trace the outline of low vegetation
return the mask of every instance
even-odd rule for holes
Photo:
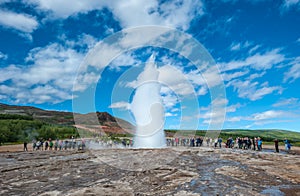
[[[42,139],[40,138],[46,139],[53,138],[51,139],[62,138],[67,138],[71,136],[79,136],[77,129],[72,126],[66,126],[49,124],[38,120],[34,120],[31,116],[27,116],[12,114],[0,114],[0,145],[7,143],[22,143],[25,141],[30,142],[34,139]]]

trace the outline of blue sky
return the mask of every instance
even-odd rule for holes
[[[72,104],[73,93],[86,91],[96,80],[95,95],[95,108],[99,111],[106,111],[119,117],[134,121],[128,107],[134,93],[133,83],[152,53],[156,54],[156,61],[163,80],[170,82],[168,86],[163,86],[161,92],[165,109],[165,128],[192,128],[207,129],[212,119],[224,121],[223,128],[282,129],[300,131],[300,88],[300,0],[275,1],[267,0],[254,1],[242,0],[199,1],[187,0],[162,1],[152,0],[145,1],[133,0],[106,1],[90,0],[81,1],[37,0],[16,1],[0,0],[0,102],[10,104],[34,106],[50,110],[73,111]],[[212,93],[196,66],[183,56],[166,48],[143,46],[124,52],[118,56],[99,72],[92,72],[81,78],[80,88],[73,90],[74,80],[78,79],[78,70],[96,44],[122,30],[147,25],[155,25],[169,27],[191,36],[201,43],[215,61],[219,72],[212,72],[208,77],[211,82],[221,75],[227,95],[221,99],[212,101]],[[226,119],[221,118],[218,113],[211,110],[212,102],[226,104]],[[103,61],[110,55],[109,51],[97,55],[96,60]],[[91,112],[90,109],[82,107],[79,112]],[[132,42],[143,39],[143,36],[132,38]],[[196,95],[197,111],[193,102]]]

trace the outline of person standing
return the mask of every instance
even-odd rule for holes
[[[219,147],[220,148],[222,148],[222,138],[220,138],[218,139]]]
[[[45,149],[47,152],[49,145],[48,141],[45,141]]]
[[[36,140],[33,140],[32,143],[33,143],[32,148],[34,152],[36,149]]]
[[[53,142],[51,138],[49,138],[49,150],[52,150],[53,148]]]
[[[194,137],[190,139],[190,145],[191,147],[195,147],[195,141]]]
[[[258,138],[255,138],[255,145],[258,150]]]
[[[260,137],[258,137],[257,140],[258,140],[257,143],[258,151],[261,151],[262,149],[262,141]]]
[[[254,138],[252,140],[253,148],[254,152],[256,149],[256,138]]]
[[[238,145],[239,149],[242,149],[243,145],[243,141],[242,138],[239,137],[238,140]]]
[[[251,137],[247,138],[247,148],[251,150],[251,147],[252,143],[250,138]]]
[[[40,141],[40,145],[42,152],[44,149],[44,140],[42,138]]]
[[[290,143],[288,139],[286,138],[284,139],[285,147],[285,148],[287,151],[290,150]]]
[[[200,138],[199,136],[196,140],[196,147],[200,147]]]
[[[275,147],[276,154],[277,153],[279,153],[279,143],[278,139],[275,139],[274,141]]]
[[[218,138],[216,138],[214,142],[214,147],[217,148],[218,140]]]
[[[27,146],[27,141],[24,141],[24,151],[28,151]]]
[[[39,141],[37,141],[36,146],[36,150],[40,150],[41,144],[41,142]]]
[[[59,140],[57,138],[54,145],[54,150],[57,151],[58,149],[59,144]]]
[[[206,138],[207,147],[211,146],[210,145],[210,138]]]

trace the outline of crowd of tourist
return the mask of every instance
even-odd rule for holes
[[[174,138],[167,138],[166,141],[167,146],[174,147],[180,146],[191,147],[199,147],[204,146],[218,148],[223,148],[221,147],[230,148],[240,149],[247,150],[253,150],[262,151],[262,146],[263,142],[260,137],[249,138],[251,137],[238,137],[234,139],[230,136],[224,143],[221,137],[213,139],[206,137],[200,137],[182,138],[176,137]],[[133,139],[124,139],[119,142],[114,141],[110,140],[105,141],[101,140],[93,140],[75,139],[73,136],[69,139],[61,140],[57,139],[53,141],[50,137],[47,141],[42,139],[33,141],[32,149],[33,151],[42,150],[52,150],[57,151],[73,149],[84,150],[88,144],[90,146],[95,146],[95,144],[99,144],[103,147],[118,147],[120,144],[123,147],[133,147]],[[290,150],[292,145],[288,139],[284,139],[285,148],[288,152]],[[275,138],[274,142],[275,146],[275,151],[279,153],[279,140]],[[28,151],[27,142],[24,142],[24,151]]]
[[[174,137],[176,138],[167,138],[167,146],[181,146],[198,147],[206,145],[208,147],[221,148],[223,147],[228,148],[232,148],[248,150],[253,150],[262,151],[262,146],[263,142],[261,138],[259,137],[249,138],[251,137],[238,137],[234,139],[230,136],[223,144],[223,142],[222,138],[215,138],[215,139],[204,137],[179,138]],[[291,147],[290,140],[286,139],[282,142],[284,142],[286,151],[291,149]],[[276,152],[279,152],[279,141],[280,140],[276,139],[274,140],[275,148]]]
[[[85,144],[85,140],[83,139],[77,140],[73,137],[72,137],[69,139],[61,140],[57,139],[53,141],[50,137],[48,140],[41,139],[32,141],[32,149],[33,151],[42,150],[42,151],[45,150],[45,151],[50,150],[56,150],[54,151],[63,150],[68,150],[73,149],[84,150],[86,146]],[[24,151],[28,151],[27,142],[24,142]]]

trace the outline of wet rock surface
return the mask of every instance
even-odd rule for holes
[[[173,148],[171,149],[106,149],[90,151],[47,151],[4,153],[0,153],[0,195],[108,195],[235,195],[300,195],[300,155],[281,154],[225,149],[195,148]]]

